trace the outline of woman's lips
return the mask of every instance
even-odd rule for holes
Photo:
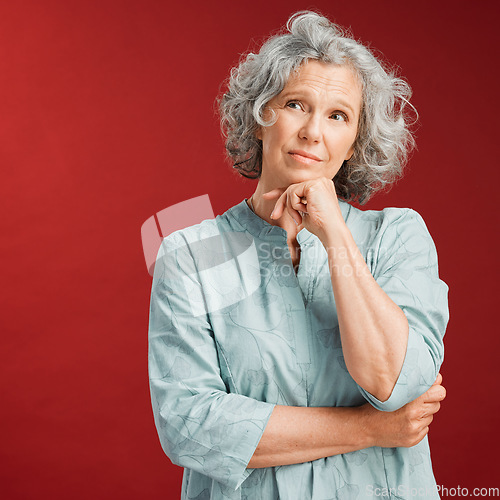
[[[289,155],[297,161],[301,162],[302,163],[310,165],[319,163],[321,160],[313,155],[310,155],[304,152],[293,151],[295,152],[290,152]]]

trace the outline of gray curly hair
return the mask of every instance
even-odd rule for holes
[[[418,114],[409,100],[412,93],[409,85],[381,62],[361,43],[353,39],[349,32],[316,12],[300,11],[290,17],[284,31],[269,38],[262,46],[258,54],[248,53],[241,57],[239,65],[231,69],[230,76],[226,82],[228,90],[216,99],[219,110],[222,133],[225,139],[226,152],[236,170],[246,178],[260,178],[262,166],[262,142],[255,136],[259,126],[271,126],[276,119],[265,122],[264,111],[268,102],[283,90],[291,74],[310,59],[338,65],[349,66],[358,77],[362,88],[362,106],[353,156],[345,162],[333,179],[337,195],[347,201],[357,201],[363,205],[376,192],[389,187],[401,177],[410,151],[416,146],[410,127],[418,118]],[[415,112],[416,118],[411,124],[407,112],[407,105]]]

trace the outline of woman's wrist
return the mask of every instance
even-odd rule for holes
[[[322,232],[318,236],[325,249],[332,248],[341,247],[345,248],[350,242],[349,236],[352,236],[348,227],[343,219],[336,220],[332,219],[324,227]]]
[[[360,439],[362,440],[363,448],[378,446],[378,415],[380,412],[374,408],[371,404],[367,403],[359,407],[359,412],[358,419],[359,417]]]

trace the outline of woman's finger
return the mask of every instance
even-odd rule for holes
[[[302,218],[307,212],[307,202],[303,196],[299,195],[295,189],[291,189],[289,195],[289,200],[291,208],[296,211],[300,218],[300,222],[302,222]]]
[[[286,203],[287,191],[285,190],[280,196],[275,204],[275,206],[270,216],[272,220],[273,219],[278,219],[282,216]]]
[[[440,410],[441,404],[438,400],[437,402],[431,403],[425,406],[429,407],[427,408],[427,412],[432,415],[436,413]]]
[[[271,213],[271,218],[277,219],[281,217],[281,213],[279,216],[274,216],[274,214],[279,205],[280,200],[285,192],[286,192],[286,188],[276,188],[272,190],[262,194],[262,197],[266,199],[271,200],[277,198],[277,200],[274,207],[272,212]]]
[[[299,212],[307,213],[307,200],[303,197],[297,194],[297,192],[293,191],[292,191],[290,196],[292,208],[293,208]]]
[[[443,386],[439,385],[433,385],[422,397],[426,403],[445,400],[446,395],[446,390]]]
[[[435,381],[433,385],[441,385],[443,378],[440,372],[439,372]]]
[[[436,413],[440,410],[440,402],[433,402],[431,403],[425,403],[422,408],[422,412],[420,417],[422,420]]]
[[[296,223],[298,225],[302,223],[302,219],[300,214],[299,211],[294,208],[292,204],[292,197],[297,196],[296,194],[292,193],[288,190],[287,189],[286,195],[287,193],[286,202],[286,207],[290,215]]]

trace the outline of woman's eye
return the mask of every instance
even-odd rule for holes
[[[345,113],[337,112],[335,114],[334,112],[331,116],[334,120],[335,121],[347,121],[347,115],[346,117]]]
[[[286,106],[292,109],[301,109],[301,107],[299,103],[295,101],[291,101],[287,103]]]

